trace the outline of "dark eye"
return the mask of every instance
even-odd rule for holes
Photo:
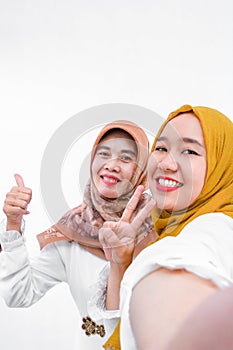
[[[131,157],[128,155],[123,154],[121,157],[121,160],[125,162],[132,162],[132,157]]]
[[[101,150],[102,151],[98,151],[97,154],[99,156],[103,158],[106,158],[110,156],[109,152]]]
[[[184,154],[198,155],[199,154],[195,151],[190,149],[187,149],[182,152]]]
[[[166,147],[158,146],[155,148],[155,151],[160,152],[167,152],[167,151]]]

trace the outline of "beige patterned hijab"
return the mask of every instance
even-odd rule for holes
[[[148,156],[149,143],[146,134],[140,127],[133,123],[128,121],[123,120],[113,122],[106,125],[100,132],[94,144],[91,155],[90,174],[90,178],[86,186],[82,204],[68,211],[57,223],[47,230],[37,236],[41,249],[43,249],[47,244],[61,240],[74,241],[80,244],[93,253],[104,257],[98,238],[98,233],[104,222],[108,220],[115,221],[119,221],[123,211],[137,186],[141,184],[146,185],[146,180],[145,175]],[[95,186],[92,177],[92,164],[96,151],[98,145],[106,134],[114,129],[121,130],[128,133],[135,142],[137,147],[137,167],[131,180],[131,185],[128,192],[115,199],[104,198],[100,195]],[[138,241],[152,230],[153,226],[151,218],[147,218],[141,227],[139,234]],[[149,201],[149,196],[144,194],[138,205],[135,215]]]

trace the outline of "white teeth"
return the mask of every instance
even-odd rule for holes
[[[113,178],[105,177],[103,177],[104,180],[109,182],[112,183],[117,183],[117,180]]]
[[[165,187],[180,187],[180,184],[175,181],[165,179],[159,178],[158,183],[159,181],[159,184]]]

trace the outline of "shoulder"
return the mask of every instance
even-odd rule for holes
[[[144,273],[145,271],[149,272],[159,266],[168,266],[172,268],[178,264],[180,264],[187,260],[190,262],[192,260],[196,261],[197,253],[200,259],[206,260],[208,254],[211,256],[217,252],[219,256],[232,256],[233,246],[233,219],[226,215],[221,213],[212,213],[208,214],[204,214],[191,221],[190,223],[186,225],[178,236],[167,236],[160,240],[150,245],[139,254],[128,269],[129,270],[137,265],[138,270],[136,274],[139,276],[141,271]]]
[[[224,223],[233,227],[233,219],[229,216],[223,213],[217,212],[213,212],[215,213],[209,213],[198,216],[197,218],[192,221],[193,222],[211,223],[217,223],[219,222]]]
[[[222,213],[207,213],[209,214],[204,214],[196,218],[186,225],[183,229],[180,234],[181,236],[184,234],[195,231],[195,235],[199,232],[201,234],[211,232],[212,236],[216,231],[216,233],[221,232],[228,232],[233,233],[233,219],[227,215]]]
[[[132,288],[138,283],[138,281],[148,274],[162,267],[170,269],[185,269],[198,275],[210,279],[214,280],[217,285],[223,285],[225,280],[233,280],[233,267],[232,262],[233,240],[233,219],[225,214],[219,213],[209,213],[198,217],[186,225],[178,236],[167,236],[144,249],[134,260],[125,273],[122,283],[122,298],[126,290]],[[219,283],[216,276],[223,276]]]

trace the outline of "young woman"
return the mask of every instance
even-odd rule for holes
[[[187,318],[202,302],[221,289],[231,285],[233,281],[233,262],[232,258],[233,244],[233,123],[221,113],[213,109],[205,107],[192,107],[186,104],[170,115],[158,133],[153,145],[148,165],[148,181],[152,195],[156,202],[156,206],[152,212],[152,216],[156,230],[160,236],[158,241],[145,249],[140,253],[126,271],[121,284],[120,302],[121,306],[121,324],[120,328],[121,350],[141,349],[166,349]],[[102,239],[103,245],[114,252],[113,257],[117,252],[115,246],[111,246],[108,240],[109,232],[105,231]],[[114,344],[116,332],[105,347],[119,350],[119,343]],[[125,234],[134,237],[135,231],[129,221]],[[120,226],[113,233],[118,234],[119,229],[125,229],[122,221]],[[125,256],[118,263],[124,263]]]
[[[83,324],[76,326],[80,333],[82,349],[100,349],[104,339],[108,337],[108,330],[104,327],[102,318],[115,318],[116,313],[102,313],[99,318],[92,320],[89,314],[88,303],[91,292],[90,286],[96,283],[98,275],[106,263],[105,257],[98,239],[99,230],[107,219],[118,222],[126,206],[136,187],[140,186],[136,191],[140,198],[144,189],[145,177],[145,172],[148,156],[148,140],[143,130],[133,123],[126,121],[117,121],[107,125],[102,129],[95,142],[92,151],[90,171],[90,179],[86,187],[82,204],[66,213],[56,224],[38,236],[39,241],[42,252],[37,260],[29,260],[21,228],[22,216],[28,214],[27,207],[31,199],[31,190],[25,186],[21,175],[15,175],[16,184],[7,195],[4,206],[4,211],[7,217],[7,224],[6,231],[1,234],[0,275],[0,292],[9,307],[26,307],[36,302],[51,288],[60,282],[67,282],[70,288],[71,293],[83,318]],[[156,237],[151,219],[147,218],[141,225],[136,240],[138,252]],[[144,207],[152,207],[149,198],[145,193],[137,207],[137,211]]]

